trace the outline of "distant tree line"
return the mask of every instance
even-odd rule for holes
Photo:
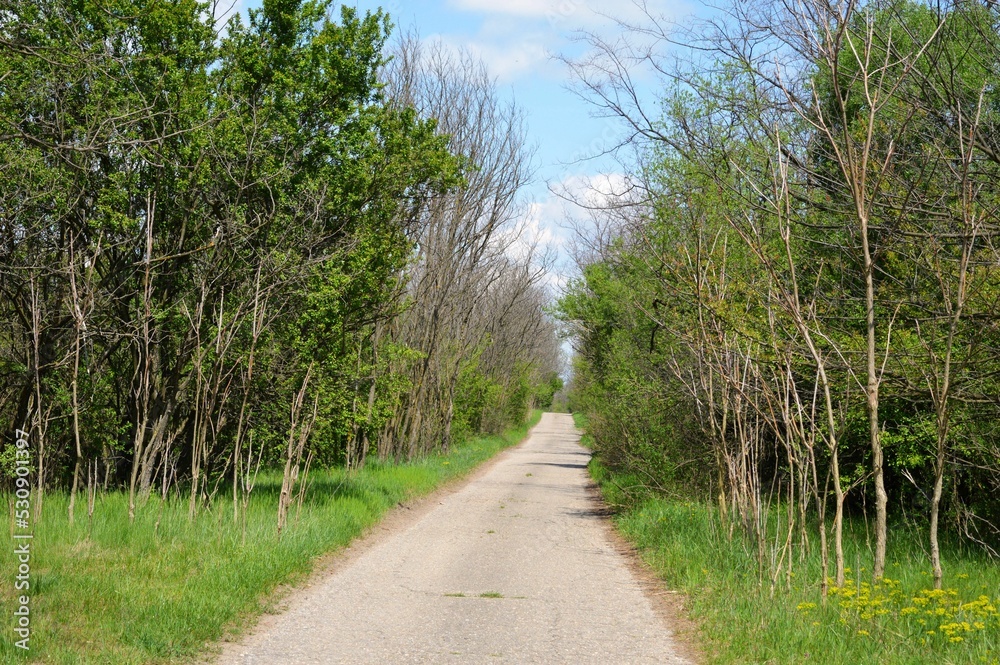
[[[641,472],[651,485],[673,493],[692,486],[713,497],[723,518],[755,538],[772,585],[793,571],[794,550],[818,545],[835,584],[844,584],[843,523],[851,513],[869,515],[874,577],[884,575],[892,523],[920,523],[938,589],[942,578],[940,538],[944,530],[995,555],[1000,545],[1000,247],[1000,14],[995,4],[963,0],[933,3],[904,0],[775,2],[726,4],[710,22],[681,30],[650,15],[645,25],[628,27],[620,43],[591,38],[592,56],[574,64],[582,94],[628,126],[628,189],[593,213],[596,225],[580,232],[577,253],[582,273],[559,306],[576,337],[575,406],[590,412],[599,447],[613,462]],[[658,113],[641,105],[636,66],[651,67],[666,85]],[[693,60],[661,48],[668,43],[686,44]]]
[[[223,487],[230,491],[237,518],[260,465],[284,468],[279,524],[309,464],[361,466],[370,454],[403,460],[448,447],[451,441],[521,422],[559,368],[559,345],[545,305],[538,252],[518,245],[519,194],[531,171],[520,111],[502,99],[480,66],[468,58],[420,52],[414,39],[402,39],[390,58],[388,16],[343,9],[334,21],[328,0],[271,0],[224,25],[213,18],[213,8],[195,0],[11,0],[0,11],[0,467],[11,471],[15,429],[30,431],[38,511],[44,488],[64,487],[72,493],[69,511],[83,486],[126,489],[131,518],[152,492],[185,491],[192,516]]]

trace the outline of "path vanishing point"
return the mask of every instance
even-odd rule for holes
[[[569,415],[546,413],[527,439],[459,490],[436,499],[430,509],[403,527],[372,536],[377,540],[305,590],[291,596],[287,612],[267,618],[242,642],[227,645],[218,662],[224,665],[270,665],[328,663],[375,663],[382,665],[413,663],[560,663],[688,664],[679,654],[670,629],[654,608],[625,556],[614,547],[586,470],[589,453],[578,444],[579,435]]]

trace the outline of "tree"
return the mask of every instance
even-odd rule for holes
[[[884,575],[891,495],[928,511],[932,566],[939,585],[941,502],[950,488],[956,505],[985,477],[990,436],[979,425],[989,402],[995,308],[993,218],[995,214],[994,133],[995,10],[972,2],[934,6],[902,2],[733,4],[708,23],[674,31],[647,11],[645,25],[621,25],[623,36],[615,42],[586,34],[592,53],[572,64],[582,95],[629,130],[618,154],[633,186],[596,213],[614,221],[583,235],[582,276],[560,303],[563,318],[574,327],[579,355],[574,400],[589,405],[595,437],[609,459],[649,474],[661,486],[672,464],[704,464],[688,472],[713,485],[724,520],[730,510],[760,548],[766,528],[761,483],[777,487],[787,510],[783,536],[758,557],[774,585],[783,561],[790,574],[794,522],[803,548],[808,545],[806,496],[815,499],[825,569],[827,496],[832,490],[836,585],[844,584],[841,524],[856,487],[871,489],[875,504],[874,577]],[[636,70],[649,68],[665,84],[660,113],[643,106]],[[667,57],[660,47],[667,43],[692,45],[706,62]],[[655,465],[636,453],[650,446],[669,461]],[[682,414],[655,419],[645,414],[678,404]],[[710,447],[712,464],[692,453],[703,441]],[[619,403],[624,393],[643,403],[626,410]],[[952,515],[973,521],[972,510]]]

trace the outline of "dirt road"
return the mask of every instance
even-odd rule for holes
[[[682,664],[669,629],[655,612],[624,557],[612,545],[589,486],[586,468],[590,453],[578,445],[579,435],[567,414],[545,414],[526,442],[503,456],[494,466],[461,489],[443,498],[416,521],[386,536],[307,591],[292,597],[288,611],[263,623],[243,644],[229,645],[218,662],[228,665],[265,665],[320,663],[565,663]]]

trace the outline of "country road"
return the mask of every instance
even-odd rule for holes
[[[624,555],[613,546],[585,469],[590,454],[578,444],[579,434],[568,414],[545,414],[527,440],[457,491],[435,500],[433,507],[411,523],[379,538],[377,543],[290,599],[288,611],[266,620],[240,644],[228,644],[218,662],[224,665],[269,665],[309,663],[594,663],[685,663],[666,623],[655,611]]]

